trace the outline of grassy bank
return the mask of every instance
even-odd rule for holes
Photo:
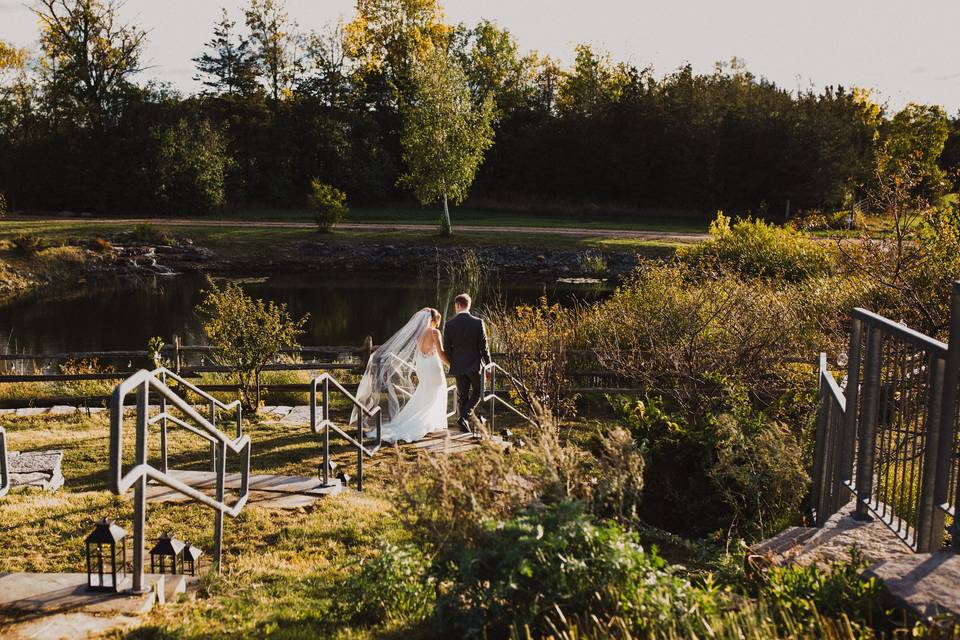
[[[652,254],[670,253],[677,246],[677,242],[630,237],[556,235],[546,230],[542,233],[506,234],[493,228],[488,232],[460,232],[452,237],[441,237],[431,232],[415,231],[347,230],[321,234],[311,228],[283,228],[260,226],[237,226],[226,224],[219,226],[180,224],[173,226],[155,224],[156,228],[167,233],[191,238],[195,242],[212,250],[223,259],[248,259],[260,257],[293,257],[298,243],[309,241],[338,245],[371,244],[427,244],[439,246],[513,246],[550,249],[637,251]],[[22,234],[38,235],[55,242],[88,239],[132,230],[135,225],[104,220],[86,221],[71,220],[55,221],[18,220],[0,221],[0,241],[10,241]]]

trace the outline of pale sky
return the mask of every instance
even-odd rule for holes
[[[960,0],[924,0],[918,3],[901,0],[666,0],[447,0],[444,4],[448,21],[472,24],[485,17],[512,31],[523,52],[532,49],[570,63],[576,43],[585,42],[608,51],[617,60],[626,60],[640,66],[652,65],[658,78],[689,61],[697,71],[710,72],[715,61],[741,57],[751,71],[789,89],[835,85],[871,87],[894,110],[910,101],[943,105],[953,115],[960,109]],[[191,58],[200,54],[223,5],[239,19],[243,0],[127,0],[123,13],[150,31],[146,61],[154,67],[145,73],[187,92],[197,89]],[[288,12],[305,31],[352,15],[353,0],[287,0]],[[21,46],[34,47],[37,39],[36,19],[29,10],[30,3],[0,0],[0,37]]]

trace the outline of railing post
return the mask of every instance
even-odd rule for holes
[[[853,464],[856,447],[857,431],[857,409],[859,398],[862,334],[863,322],[857,318],[853,318],[848,352],[847,377],[845,392],[845,409],[843,427],[842,447],[840,459],[840,475],[839,479],[842,490],[843,485],[849,486],[854,477],[853,472]]]
[[[960,465],[960,460],[954,460],[954,448],[958,435],[956,431],[958,384],[960,384],[960,282],[953,282],[951,298],[951,312],[947,355],[943,381],[943,396],[941,412],[941,430],[940,454],[938,458],[938,481],[935,498],[937,509],[949,508],[951,468],[953,464]],[[956,485],[954,491],[954,518],[949,530],[954,551],[960,552],[960,466],[956,474]]]
[[[940,414],[942,408],[944,373],[945,363],[944,358],[930,354],[928,367],[930,374],[930,395],[928,399],[927,418],[924,428],[926,432],[926,439],[923,454],[923,474],[921,480],[921,487],[917,510],[916,550],[920,553],[926,553],[938,549],[942,540],[946,515],[935,502],[936,489],[942,472],[949,471],[949,466],[939,469],[941,423]]]
[[[879,389],[882,363],[881,356],[883,336],[881,327],[868,325],[868,341],[864,372],[863,394],[862,405],[858,420],[859,445],[858,450],[856,494],[856,509],[855,518],[862,521],[872,520],[867,506],[872,497],[877,422],[879,406]]]
[[[323,486],[330,486],[330,458],[329,443],[330,439],[329,432],[329,379],[324,377],[323,384],[323,394],[322,417],[324,426],[323,443]]]
[[[7,454],[6,433],[4,428],[0,426],[0,497],[7,494],[10,486],[9,473]]]
[[[491,393],[489,412],[490,410],[490,422],[489,431],[491,434],[496,433],[495,428],[496,395],[496,367],[491,364],[489,365],[490,375],[490,395]]]
[[[827,392],[824,374],[825,354],[821,353],[819,362],[818,377],[818,410],[815,436],[814,461],[812,475],[812,485],[810,505],[815,512],[815,526],[822,526],[825,521],[824,514],[825,475],[824,471],[825,467],[824,458],[827,445],[827,426],[828,422],[827,407]]]
[[[369,335],[365,337],[360,353],[360,371],[363,372],[373,352],[373,338]]]
[[[210,448],[211,469],[215,474],[218,470],[217,453],[217,447],[216,443],[211,443]],[[212,399],[209,404],[209,415],[208,419],[212,427],[216,428],[216,407],[215,403]]]
[[[166,395],[160,394],[160,410],[161,414],[160,429],[160,459],[161,471],[166,474],[168,471],[168,459],[167,420],[166,416],[167,408],[167,404]],[[161,383],[166,386],[167,381],[165,372],[161,372],[160,377]]]
[[[144,574],[144,559],[146,524],[146,497],[147,479],[146,475],[142,475],[135,483],[133,526],[134,530],[133,543],[133,569],[132,573],[133,581],[132,587],[134,592],[145,592],[143,580]],[[135,453],[135,466],[147,465],[147,437],[149,398],[149,383],[145,382],[140,385],[137,395],[137,405]]]
[[[357,440],[360,445],[357,452],[357,491],[363,491],[363,466],[364,446],[363,410],[360,413],[360,417],[357,422],[358,424],[358,429]]]
[[[226,443],[221,441],[219,444],[219,455],[217,460],[216,499],[221,505],[224,503],[225,493],[226,457]],[[214,560],[216,573],[220,573],[221,569],[223,534],[223,521],[224,515],[222,510],[218,508],[215,512],[214,535]]]
[[[179,335],[175,334],[172,337],[173,341],[174,355],[173,360],[174,370],[177,375],[181,375],[181,368],[182,364],[181,355],[181,343]]]

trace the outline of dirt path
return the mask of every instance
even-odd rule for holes
[[[670,231],[601,229],[561,227],[498,226],[487,225],[455,225],[455,232],[539,235],[551,235],[573,237],[623,238],[677,242],[696,242],[709,238],[707,233]],[[29,222],[61,222],[99,224],[136,224],[147,223],[166,226],[267,228],[313,229],[315,224],[304,221],[269,221],[213,219],[147,218],[126,217],[122,218],[75,218],[19,216],[8,216],[5,220]],[[341,230],[375,232],[420,232],[428,234],[436,231],[437,225],[402,223],[340,223],[336,228]]]

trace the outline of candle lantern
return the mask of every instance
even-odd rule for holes
[[[151,562],[151,573],[169,573],[173,574],[182,573],[183,569],[183,552],[185,543],[172,536],[170,533],[164,533],[150,552]]]
[[[88,582],[87,591],[118,592],[126,578],[126,532],[109,518],[97,522],[94,529],[85,540],[86,552],[86,562]]]
[[[195,576],[196,572],[199,568],[199,559],[203,552],[200,548],[196,547],[187,542],[183,550],[182,569],[185,575],[188,571],[191,576]]]

